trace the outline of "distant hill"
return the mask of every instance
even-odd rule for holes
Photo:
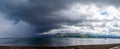
[[[67,38],[65,37],[72,38],[120,38],[120,36],[107,35],[96,34],[88,33],[84,34],[76,33],[57,33],[53,34],[47,34],[39,35],[40,38]]]

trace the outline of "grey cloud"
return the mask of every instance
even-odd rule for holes
[[[26,22],[20,21],[19,23],[15,24],[13,20],[11,21],[10,21],[4,17],[7,15],[4,15],[4,14],[0,12],[0,38],[27,38],[36,37],[36,34],[34,33],[35,31],[33,30],[35,30],[34,26],[33,26]]]
[[[57,18],[57,15],[55,16],[51,14],[53,12],[61,9],[66,8],[67,5],[65,4],[70,3],[64,0],[26,0],[28,2],[22,2],[18,1],[20,2],[14,0],[10,1],[11,0],[5,0],[3,1],[1,0],[1,7],[0,5],[1,9],[0,10],[3,12],[8,14],[7,18],[12,19],[10,20],[15,20],[16,22],[16,23],[20,21],[24,21],[36,26],[38,29],[36,30],[40,30],[42,33],[45,29],[45,31],[50,29],[58,27],[59,26],[55,26],[60,23],[62,23],[70,21],[63,18]],[[54,16],[54,18],[51,17]],[[25,0],[23,0],[21,0],[23,1]]]
[[[59,24],[65,24],[63,23],[69,24],[73,24],[79,22],[80,22],[83,20],[77,21],[75,20],[74,22],[73,20],[61,17],[61,15],[54,15],[53,12],[56,12],[62,9],[66,9],[70,8],[66,6],[73,4],[71,3],[78,3],[76,2],[83,4],[87,4],[92,3],[101,4],[112,5],[119,6],[119,0],[0,0],[0,11],[2,11],[4,13],[8,14],[7,18],[11,20],[13,20],[17,23],[20,21],[24,21],[32,25],[36,26],[36,31],[39,32],[44,32],[50,30],[54,28],[59,28]],[[83,21],[84,19],[85,19],[84,17]]]

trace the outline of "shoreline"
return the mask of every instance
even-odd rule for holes
[[[66,46],[0,46],[0,49],[109,49],[113,47],[120,46],[120,44],[102,44],[100,45],[80,45]]]

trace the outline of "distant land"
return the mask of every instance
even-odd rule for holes
[[[54,34],[47,34],[39,35],[40,38],[68,38],[66,37],[71,38],[120,38],[120,36],[111,35],[107,35],[95,34],[89,33],[85,34],[75,33],[56,33]]]

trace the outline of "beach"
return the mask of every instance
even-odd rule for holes
[[[105,44],[103,45],[81,45],[67,46],[0,46],[0,49],[109,49],[113,47],[120,46],[120,44]]]

